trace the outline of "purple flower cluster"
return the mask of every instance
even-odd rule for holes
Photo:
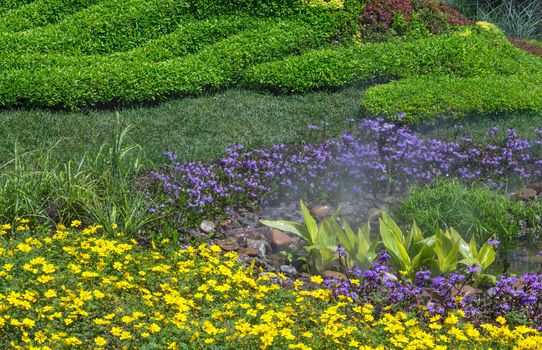
[[[416,273],[415,278],[412,282],[402,280],[389,273],[388,267],[383,263],[377,261],[370,270],[362,271],[356,268],[349,272],[350,280],[339,280],[327,279],[323,283],[333,291],[336,296],[347,295],[361,304],[371,303],[377,312],[392,309],[399,311],[419,313],[418,317],[424,317],[425,310],[429,311],[430,315],[439,314],[444,315],[451,311],[462,310],[469,321],[474,323],[493,322],[498,315],[506,315],[508,319],[514,319],[519,323],[534,325],[542,331],[542,273],[529,273],[519,277],[501,277],[494,287],[482,289],[472,287],[473,277],[479,270],[470,266],[464,274],[455,272],[445,276],[433,276],[429,270],[421,270]],[[358,281],[352,283],[352,278]]]
[[[267,149],[244,151],[240,145],[229,148],[225,157],[215,162],[181,162],[170,152],[166,153],[172,165],[152,174],[156,185],[154,194],[160,201],[150,210],[163,211],[170,210],[176,214],[179,223],[187,224],[187,218],[195,214],[207,216],[223,212],[228,208],[258,204],[265,200],[282,199],[289,193],[298,198],[314,199],[325,194],[334,197],[345,198],[345,194],[355,195],[366,191],[381,190],[386,186],[405,186],[417,181],[428,182],[437,177],[458,177],[464,180],[495,179],[514,176],[525,178],[542,176],[542,159],[537,159],[533,152],[542,142],[542,131],[537,131],[538,139],[531,141],[519,139],[515,130],[507,130],[506,137],[499,140],[495,135],[499,132],[496,127],[489,130],[487,135],[493,135],[495,140],[485,144],[476,144],[471,136],[465,135],[458,141],[445,141],[421,137],[406,127],[385,122],[383,119],[363,120],[357,130],[345,132],[341,139],[331,140],[319,144],[300,147],[293,145],[275,145]]]

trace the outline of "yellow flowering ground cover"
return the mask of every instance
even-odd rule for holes
[[[510,328],[504,318],[476,327],[462,321],[461,312],[443,317],[429,317],[422,321],[401,312],[386,311],[377,313],[371,304],[359,305],[349,298],[333,299],[330,291],[323,288],[303,287],[301,281],[296,281],[292,290],[282,289],[271,281],[285,276],[264,274],[253,267],[240,264],[236,253],[223,253],[218,246],[203,245],[181,249],[166,241],[144,248],[119,233],[114,237],[103,236],[101,226],[79,227],[81,222],[74,222],[70,229],[60,225],[53,231],[43,228],[31,228],[26,220],[19,220],[17,225],[0,225],[0,349],[322,349],[387,349],[392,348],[415,349],[541,349],[542,335],[535,330],[524,326]],[[321,283],[321,279],[313,277],[313,282]]]

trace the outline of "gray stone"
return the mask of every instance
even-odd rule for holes
[[[384,272],[383,275],[383,280],[386,281],[394,282],[398,282],[398,277],[388,272]]]
[[[288,265],[281,265],[279,268],[280,271],[284,273],[292,275],[297,274],[297,271],[295,267]]]
[[[371,220],[374,218],[378,217],[381,213],[381,210],[373,207],[374,208],[370,208],[367,213],[368,219]]]
[[[214,232],[216,228],[216,224],[213,221],[205,220],[201,222],[200,227],[200,228],[203,232],[208,233]]]
[[[260,257],[264,257],[268,254],[267,253],[272,251],[270,244],[267,241],[263,240],[259,240],[247,239],[247,247],[257,249]]]

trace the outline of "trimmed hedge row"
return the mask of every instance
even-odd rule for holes
[[[542,70],[536,74],[525,74],[509,76],[495,76],[460,78],[456,77],[422,77],[412,78],[372,87],[367,90],[361,102],[363,111],[369,115],[395,118],[401,113],[405,114],[404,121],[417,122],[427,118],[442,117],[453,118],[476,114],[494,115],[518,112],[538,114],[542,114]]]
[[[112,102],[129,102],[153,100],[173,95],[201,93],[203,90],[221,88],[238,81],[238,74],[247,66],[281,58],[290,54],[298,54],[308,49],[322,46],[326,42],[336,33],[332,28],[316,28],[300,22],[270,20],[259,25],[255,28],[230,37],[206,47],[197,54],[191,54],[184,57],[158,62],[137,59],[130,61],[111,55],[107,62],[97,62],[82,68],[75,66],[47,67],[39,69],[15,70],[2,71],[0,75],[0,106],[6,107],[21,106],[62,107],[74,108],[92,104],[102,104]]]
[[[36,0],[2,0],[0,3],[0,14],[5,13],[6,13],[11,10],[24,5],[32,2]]]
[[[189,14],[188,3],[183,0],[107,0],[76,13],[60,23],[55,25],[51,25],[35,30],[18,33],[1,33],[0,38],[0,53],[39,53],[88,54],[101,54],[128,50],[138,46],[149,40],[171,32],[177,28],[186,18]]]
[[[100,1],[101,0],[38,0],[10,11],[0,17],[0,32],[7,31],[18,32],[50,24],[56,23],[81,10]]]
[[[106,55],[94,55],[68,56],[61,54],[43,54],[39,53],[23,54],[8,54],[0,55],[0,70],[16,69],[21,70],[27,69],[31,70],[45,68],[68,66],[83,68],[95,64],[107,64],[110,59],[123,59],[127,61],[147,60],[152,61],[160,61],[184,56],[188,54],[198,52],[208,45],[215,43],[241,31],[256,27],[262,22],[245,17],[224,17],[201,20],[191,20],[173,32],[150,41],[132,50]]]
[[[353,82],[366,82],[379,78],[406,78],[421,75],[441,75],[474,76],[488,74],[498,74],[509,75],[527,71],[536,71],[542,69],[542,60],[512,46],[503,35],[490,32],[478,32],[466,36],[462,33],[457,33],[426,38],[413,41],[397,41],[378,44],[374,43],[335,49],[326,49],[313,51],[300,56],[290,56],[281,61],[271,62],[252,67],[244,73],[245,82],[251,86],[285,92],[304,92],[316,89],[340,87]]]
[[[188,0],[190,7],[190,11],[198,17],[202,18],[219,14],[248,14],[252,16],[287,16],[295,14],[303,9],[303,4],[302,0],[269,0],[265,1],[257,0]]]

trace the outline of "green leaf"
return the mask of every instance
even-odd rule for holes
[[[300,237],[305,240],[309,245],[315,243],[311,241],[311,237],[308,232],[304,225],[296,222],[283,220],[274,221],[266,220],[259,220],[263,225],[283,231],[292,233]]]

